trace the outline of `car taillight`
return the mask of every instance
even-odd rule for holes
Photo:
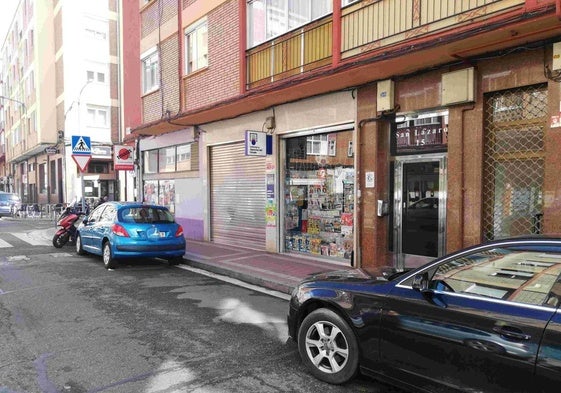
[[[118,224],[113,224],[112,228],[111,228],[113,233],[118,236],[126,237],[130,237],[128,233],[125,228]]]
[[[175,234],[175,237],[178,237],[183,236],[183,232],[184,233],[183,229],[181,225],[179,225],[177,230]]]

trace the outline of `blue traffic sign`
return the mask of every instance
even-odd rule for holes
[[[90,137],[86,136],[77,136],[73,135],[72,138],[72,154],[75,155],[91,155],[91,144]]]

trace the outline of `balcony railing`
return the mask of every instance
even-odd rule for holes
[[[332,49],[332,17],[327,17],[286,34],[280,38],[274,39],[247,51],[248,81],[248,87],[252,88],[296,75],[331,63]]]
[[[426,37],[436,33],[445,31],[504,12],[524,4],[536,6],[536,0],[380,0],[358,2],[342,9],[340,22],[341,34],[341,58],[346,59],[393,45],[412,39]],[[332,64],[333,15],[321,19],[246,51],[247,63],[247,85],[250,89],[291,77]]]
[[[466,23],[479,18],[483,18],[525,3],[527,0],[456,0],[452,1],[442,0],[385,0],[343,9],[342,14],[342,59],[401,42],[409,39],[423,37],[444,30],[457,27],[461,24]]]

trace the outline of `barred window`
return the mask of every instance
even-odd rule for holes
[[[485,136],[483,174],[483,240],[541,233],[541,225],[543,213],[544,151],[544,132],[547,121],[547,89],[545,85],[539,85],[486,94],[485,109]]]

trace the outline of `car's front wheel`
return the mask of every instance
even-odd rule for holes
[[[300,354],[304,364],[317,379],[333,384],[341,384],[347,382],[355,376],[358,370],[359,350],[355,334],[342,317],[330,309],[318,309],[309,314],[303,321],[300,327],[298,335],[298,345]]]
[[[102,253],[104,265],[106,269],[113,269],[116,267],[116,263],[114,259],[112,254],[110,242],[106,241],[103,245],[103,253]]]

